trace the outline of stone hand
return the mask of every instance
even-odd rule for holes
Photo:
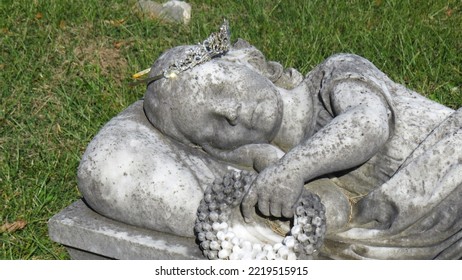
[[[251,144],[245,145],[233,150],[227,151],[218,149],[204,143],[203,149],[209,154],[219,159],[239,165],[253,168],[259,172],[263,170],[268,166],[278,161],[284,154],[284,152],[275,146],[268,144]]]
[[[246,222],[251,222],[255,219],[253,217],[255,214],[255,206],[258,205],[258,209],[263,215],[268,216],[292,218],[293,214],[293,207],[300,197],[302,193],[304,182],[303,178],[296,173],[282,165],[275,164],[268,167],[259,174],[253,183],[245,196],[241,205],[243,216]]]

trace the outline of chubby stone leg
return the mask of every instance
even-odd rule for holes
[[[391,231],[399,231],[413,223],[428,212],[433,210],[446,198],[452,193],[457,193],[457,189],[462,187],[462,131],[462,110],[459,110],[450,117],[426,139],[387,183],[372,192],[355,206],[355,221],[362,224],[374,220],[381,223],[383,228],[387,228]],[[384,207],[372,207],[374,203]],[[386,215],[388,218],[383,219]]]
[[[425,141],[403,165],[389,181],[373,191],[354,206],[351,229],[339,235],[344,239],[355,239],[358,245],[363,245],[369,248],[367,254],[371,257],[393,257],[384,255],[385,247],[399,247],[402,251],[400,256],[405,258],[405,251],[414,248],[422,253],[421,258],[434,258],[441,252],[453,246],[459,246],[462,232],[462,207],[460,203],[462,197],[462,146],[462,109],[452,115],[438,128]]]
[[[449,145],[450,139],[446,139],[418,158],[400,171],[388,182],[378,189],[374,191],[356,205],[354,214],[356,223],[364,224],[374,221],[381,224],[377,227],[386,229],[390,233],[399,232],[434,211],[443,211],[443,209],[439,209],[440,203],[452,194],[461,193],[457,190],[462,188],[461,178],[462,170],[462,155],[455,150],[462,145],[462,130],[454,136],[458,136],[459,140],[457,145]],[[462,209],[458,209],[457,214],[456,218],[462,216]]]

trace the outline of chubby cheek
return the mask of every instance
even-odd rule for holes
[[[223,149],[230,149],[245,144],[246,140],[245,133],[240,129],[236,126],[232,126],[219,122],[214,123],[209,121],[209,125],[208,132],[206,139],[204,139],[206,143],[216,148]]]
[[[264,135],[260,131],[253,129],[249,129],[243,126],[236,125],[238,126],[228,126],[224,127],[216,132],[215,136],[211,139],[210,144],[216,148],[231,150],[248,144],[267,143],[268,141]]]
[[[192,129],[191,134],[194,135],[195,140],[196,144],[201,145],[205,143],[208,144],[212,144],[218,141],[222,141],[219,136],[218,132],[222,130],[222,126],[221,128],[219,123],[218,125],[215,120],[199,115],[194,116],[190,116],[189,120]]]
[[[179,105],[172,108],[171,115],[175,127],[184,137],[190,141],[195,144],[200,144],[211,135],[213,135],[213,127],[210,122],[205,113],[203,104],[199,103],[188,103],[179,104]]]

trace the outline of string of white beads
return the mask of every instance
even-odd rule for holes
[[[290,230],[290,234],[285,237],[281,243],[269,244],[252,243],[247,240],[237,237],[235,233],[230,230],[227,222],[233,208],[239,206],[244,195],[257,175],[253,172],[242,171],[238,172],[232,172],[224,176],[223,180],[217,180],[207,188],[198,210],[195,228],[196,235],[205,256],[210,259],[217,259],[244,260],[248,259],[271,260],[279,259],[286,260],[293,260],[299,258],[312,258],[322,244],[326,232],[325,209],[318,196],[308,192],[304,192],[295,210],[294,225]]]

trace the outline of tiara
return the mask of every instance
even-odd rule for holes
[[[130,84],[132,86],[144,83],[148,85],[150,83],[163,78],[168,78],[166,79],[175,78],[180,73],[211,60],[215,57],[222,55],[229,51],[231,45],[230,40],[230,30],[228,21],[225,19],[218,32],[214,32],[202,42],[190,48],[186,52],[186,57],[183,59],[177,59],[165,69],[159,75],[140,80],[135,81]],[[133,75],[133,78],[137,79],[150,72],[150,67]]]

